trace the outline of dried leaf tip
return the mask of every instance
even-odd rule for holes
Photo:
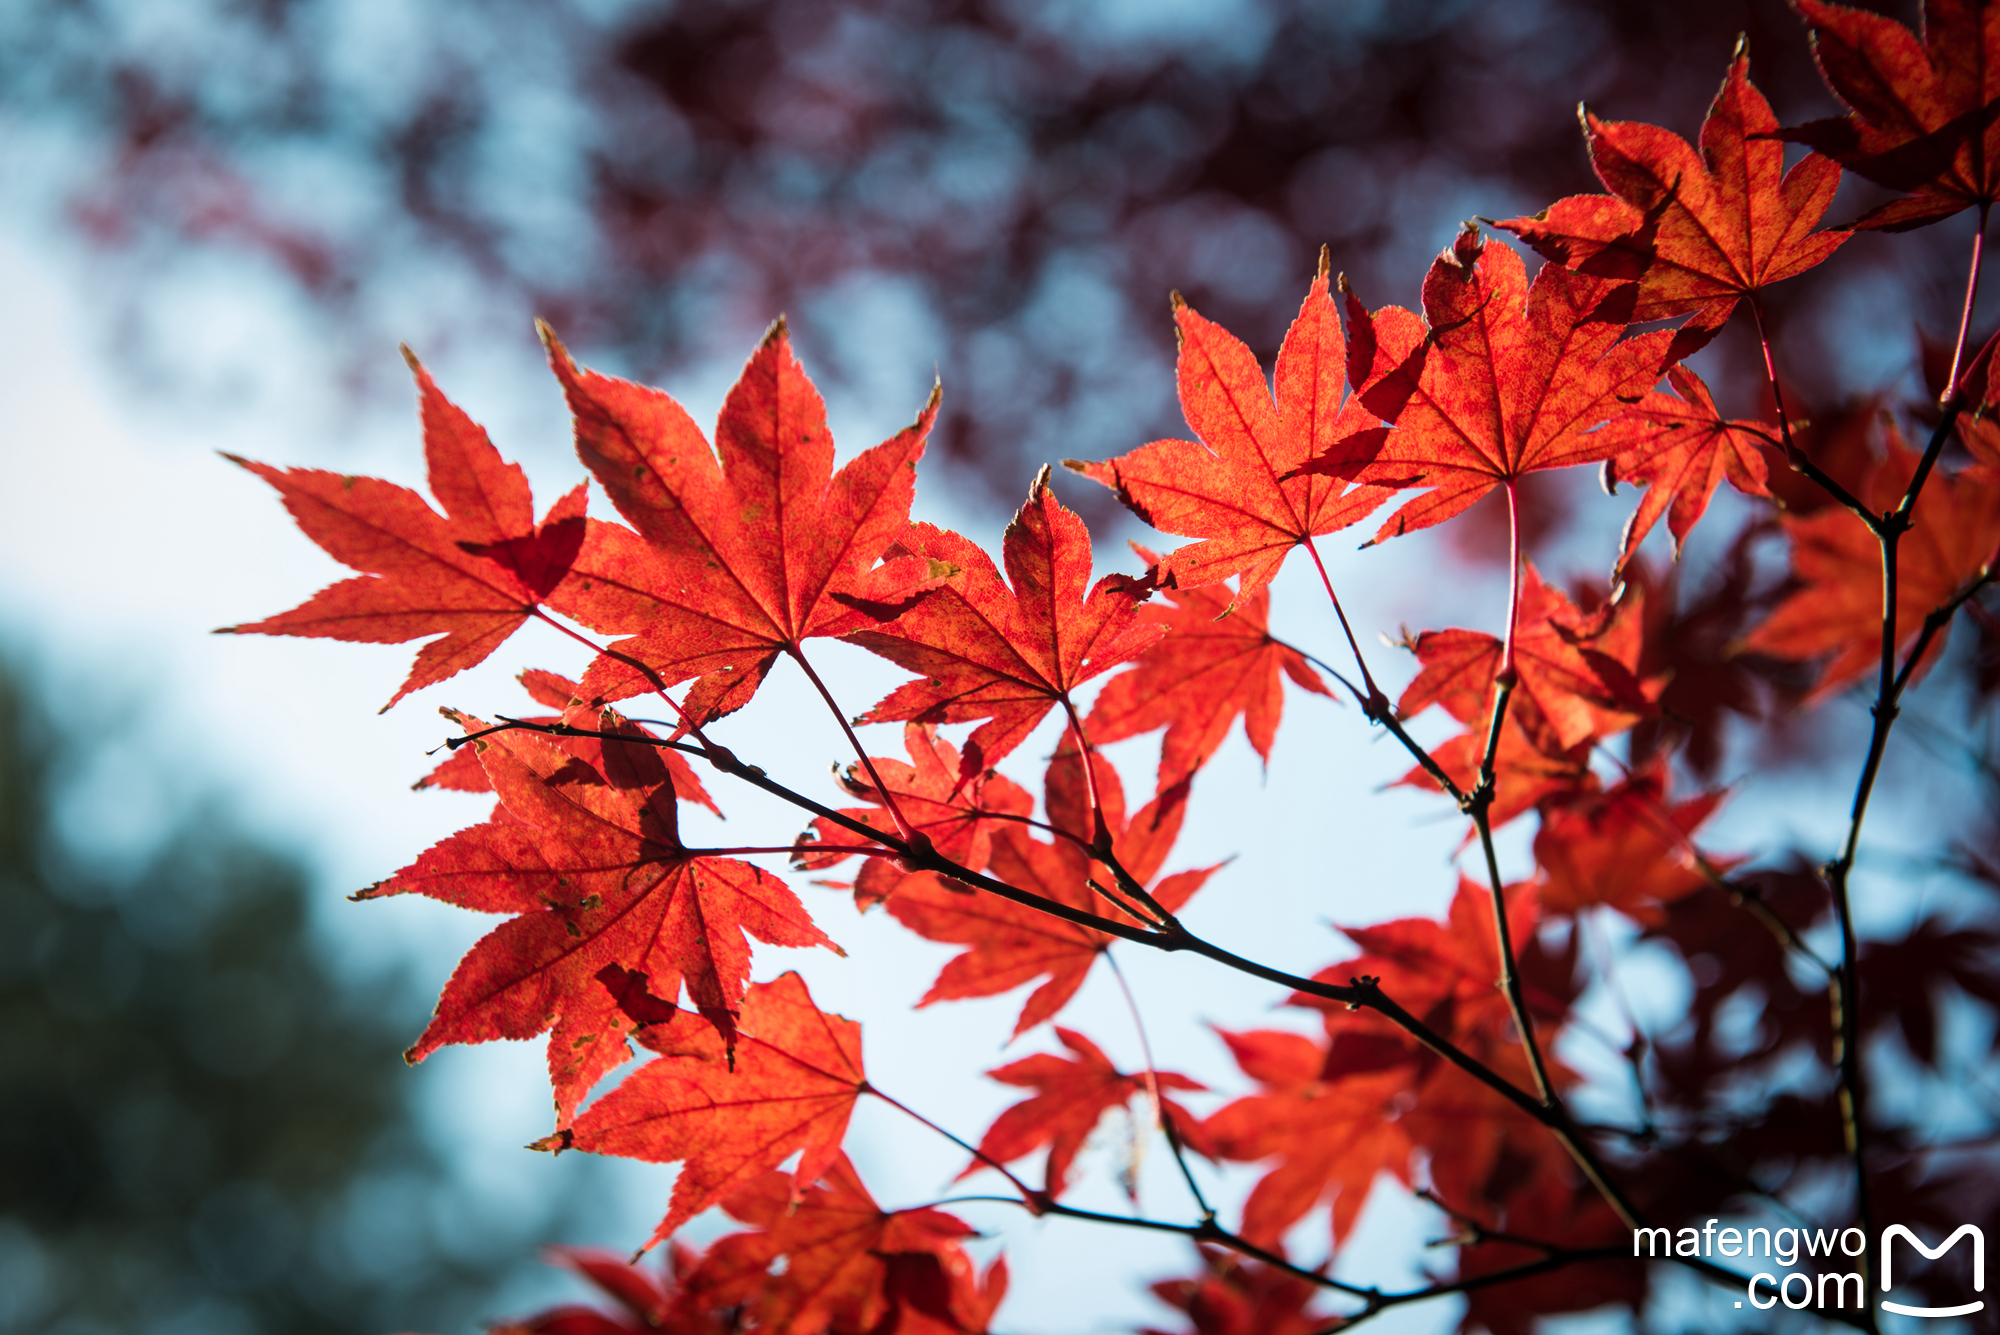
[[[1473,220],[1466,220],[1446,253],[1450,259],[1462,272],[1463,276],[1469,279],[1473,269],[1483,252],[1485,241],[1477,222]]]
[[[767,346],[774,342],[788,340],[789,336],[787,317],[781,313],[772,323],[761,340],[760,346]]]
[[[1594,134],[1593,118],[1588,108],[1587,102],[1579,101],[1576,108],[1576,112],[1579,124],[1586,138],[1590,139]]]
[[[1732,53],[1732,62],[1746,59],[1748,43],[1747,32],[1739,32]]]
[[[1170,308],[1177,315],[1188,306],[1182,294],[1178,289],[1171,289],[1170,294]]]
[[[1331,272],[1330,257],[1330,245],[1323,243],[1319,253],[1317,265],[1317,278],[1321,280],[1327,280]]]

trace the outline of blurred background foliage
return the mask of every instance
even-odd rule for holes
[[[108,285],[137,367],[149,342],[145,303],[166,270],[216,252],[261,257],[327,312],[356,380],[401,384],[384,349],[400,338],[430,353],[466,338],[526,340],[526,314],[547,315],[583,357],[644,378],[754,335],[776,312],[828,301],[892,306],[947,387],[939,443],[1009,508],[1041,459],[1104,454],[1179,428],[1168,381],[1170,288],[1269,354],[1323,243],[1369,303],[1415,303],[1423,266],[1467,216],[1506,217],[1594,187],[1575,113],[1580,98],[1607,118],[1651,120],[1692,136],[1739,34],[1748,36],[1756,77],[1788,124],[1835,110],[1812,68],[1801,24],[1782,0],[1343,0],[1100,0],[714,0],[668,4],[601,0],[394,5],[361,0],[74,0],[14,6],[0,23],[0,99],[11,115],[66,134],[67,215],[127,281]],[[1786,366],[1808,396],[1901,378],[1915,346],[1909,316],[1948,328],[1966,227],[1943,226],[1892,247],[1869,235],[1843,253],[1847,282],[1773,297]],[[1756,359],[1723,356],[1725,394],[1753,396]],[[1858,216],[1874,189],[1852,180],[1834,218]],[[1103,493],[1075,486],[1080,501],[1108,514]]]
[[[287,857],[234,829],[226,814],[199,806],[139,848],[101,856],[121,833],[64,819],[64,807],[108,740],[63,718],[17,664],[0,662],[0,1332],[362,1335],[416,1324],[463,1330],[485,1315],[506,1271],[523,1266],[536,1239],[467,1212],[446,1158],[424,1133],[399,1049],[420,1026],[425,1004],[417,988],[340,973],[308,922],[306,872]],[[561,1229],[565,1200],[521,1224]]]

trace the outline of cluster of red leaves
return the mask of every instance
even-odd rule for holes
[[[859,754],[841,784],[860,805],[821,814],[789,848],[798,871],[863,860],[847,890],[925,939],[960,947],[918,1004],[998,995],[1032,983],[1013,1036],[1057,1019],[1119,936],[1163,935],[1217,867],[1166,872],[1196,780],[1236,723],[1267,760],[1283,713],[1283,682],[1331,694],[1304,654],[1271,634],[1269,585],[1296,546],[1327,576],[1314,542],[1404,497],[1370,544],[1437,525],[1538,472],[1587,463],[1645,487],[1608,588],[1555,588],[1517,551],[1504,633],[1447,627],[1406,638],[1418,669],[1392,710],[1361,667],[1368,717],[1396,727],[1435,706],[1456,726],[1403,780],[1457,798],[1478,835],[1533,813],[1533,873],[1512,886],[1461,880],[1447,913],[1344,929],[1361,953],[1319,971],[1317,985],[1379,989],[1422,1029],[1300,987],[1290,1004],[1324,1012],[1324,1032],[1218,1031],[1252,1089],[1202,1117],[1164,1095],[1205,1087],[1170,1071],[1122,1071],[1082,1032],[988,1074],[1028,1093],[988,1127],[964,1173],[998,1169],[1037,1212],[1057,1205],[1092,1131],[1121,1107],[1183,1154],[1263,1166],[1228,1239],[1266,1260],[1204,1250],[1201,1276],[1155,1286],[1202,1333],[1312,1330],[1313,1273],[1273,1265],[1299,1221],[1324,1209],[1329,1247],[1344,1245],[1378,1180],[1426,1192],[1461,1225],[1458,1279],[1533,1272],[1472,1292],[1467,1322],[1524,1331],[1535,1315],[1644,1301],[1645,1271],[1601,1259],[1557,1270],[1528,1262],[1617,1240],[1624,1223],[1540,1116],[1469,1070],[1558,1097],[1582,1078],[1552,1056],[1592,975],[1582,944],[1594,916],[1616,915],[1686,960],[1697,983],[1685,1032],[1630,1060],[1681,1119],[1643,1203],[1676,1216],[1740,1197],[1761,1143],[1818,1163],[1841,1153],[1832,1093],[1786,1092],[1746,1109],[1732,1082],[1833,1037],[1744,898],[1780,933],[1809,931],[1824,906],[1812,877],[1734,869],[1694,843],[1724,794],[1672,795],[1677,740],[1694,775],[1716,772],[1728,717],[1768,713],[1744,662],[1819,663],[1818,696],[1879,668],[1883,645],[1877,517],[1895,508],[1920,468],[1891,425],[1882,436],[1726,418],[1684,357],[1708,343],[1739,306],[1832,256],[1846,233],[1816,231],[1845,168],[1910,192],[1852,226],[1906,228],[1996,197],[1986,67],[2000,68],[2000,23],[1975,6],[1938,6],[1926,47],[1890,21],[1800,0],[1848,118],[1782,133],[1739,48],[1698,139],[1584,114],[1591,158],[1606,189],[1502,224],[1550,260],[1538,272],[1469,225],[1430,267],[1419,312],[1337,300],[1325,256],[1267,377],[1247,345],[1176,298],[1178,394],[1196,440],[1159,440],[1107,462],[1070,464],[1158,529],[1196,541],[1094,582],[1091,535],[1039,475],[993,558],[965,536],[908,518],[937,394],[905,430],[836,469],[823,404],[776,324],[726,398],[712,444],[671,396],[580,368],[544,330],[583,461],[625,522],[587,519],[581,486],[536,525],[526,480],[415,363],[431,488],[446,514],[392,483],[254,465],[316,542],[360,572],[292,611],[233,631],[427,643],[394,700],[480,662],[530,618],[610,635],[578,682],[535,671],[522,682],[549,714],[499,727],[453,712],[469,743],[420,784],[496,795],[493,817],[440,843],[362,897],[415,893],[506,918],[460,962],[411,1060],[447,1044],[547,1035],[556,1125],[542,1145],[681,1165],[653,1244],[716,1205],[745,1226],[699,1254],[670,1244],[665,1278],[589,1253],[564,1254],[624,1310],[559,1309],[512,1329],[556,1333],[757,1330],[878,1335],[984,1331],[1007,1286],[1003,1263],[976,1272],[962,1222],[933,1208],[880,1209],[841,1150],[866,1079],[859,1023],[819,1010],[796,973],[753,985],[750,943],[837,948],[772,871],[681,841],[678,802],[717,807],[679,750],[761,780],[702,731],[747,704],[783,657],[824,693],[805,644],[835,636],[915,673],[856,722],[903,722],[907,760]],[[1904,649],[2000,559],[2000,455],[1990,423],[1964,422],[1965,463],[1939,469],[1913,508],[1890,638]],[[1901,942],[1869,942],[1859,963],[1873,1035],[1895,1034],[1922,1063],[1939,1062],[1937,977],[2000,1005],[1990,932],[1924,917]],[[1677,554],[1725,478],[1759,510],[1713,591],[1687,605],[1635,555],[1663,515]],[[1154,793],[1134,811],[1102,747],[1163,730]],[[1064,729],[1037,796],[995,769],[1056,711]],[[1746,1053],[1722,1041],[1722,1010],[1759,987],[1768,1012]],[[1786,582],[1759,588],[1746,543],[1782,531],[1792,556]],[[680,720],[663,738],[610,707],[650,691]],[[1860,497],[1866,520],[1785,467],[1806,459]],[[1008,1166],[1044,1152],[1043,1187],[1030,1189]],[[1821,149],[1785,172],[1784,133]],[[592,1101],[637,1044],[650,1058]]]

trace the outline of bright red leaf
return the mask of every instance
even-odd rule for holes
[[[794,356],[781,320],[768,333],[725,399],[713,448],[679,403],[663,392],[580,369],[545,327],[550,359],[575,416],[577,451],[634,529],[593,523],[558,605],[564,613],[603,633],[625,635],[583,677],[581,691],[592,705],[697,677],[683,705],[698,724],[728,713],[748,702],[781,652],[797,653],[804,640],[870,626],[950,571],[918,558],[876,562],[906,526],[918,462],[939,403],[936,392],[911,426],[835,471],[823,402]]]
[[[1004,817],[1027,817],[1033,812],[1033,797],[1012,780],[991,771],[962,779],[958,749],[938,737],[935,725],[912,723],[905,726],[905,743],[910,762],[872,756],[873,765],[909,825],[930,839],[936,852],[976,872],[988,866],[993,832],[1019,823]],[[795,868],[817,871],[839,863],[852,853],[831,851],[828,845],[853,847],[864,842],[861,836],[823,817],[815,819],[792,853]],[[909,876],[892,857],[868,858],[853,885],[857,905],[865,909],[890,897]],[[875,805],[864,808],[845,808],[842,813],[892,836],[896,826],[864,769],[850,764],[840,781],[850,794]]]
[[[554,715],[526,717],[520,721],[541,724],[569,721],[573,726],[651,736],[657,735],[611,710],[594,717],[579,707],[576,718],[565,717],[582,703],[576,683],[547,670],[528,669],[516,677],[535,701],[560,712]],[[412,787],[417,790],[433,787],[466,792],[492,792],[479,749],[463,746]],[[722,814],[683,754],[662,748],[659,753],[679,800],[704,806],[718,817]],[[557,745],[596,769],[603,769],[603,745],[596,737],[552,737]]]
[[[1717,487],[1724,478],[1743,493],[1769,499],[1767,451],[1778,444],[1778,431],[1760,421],[1723,419],[1701,379],[1683,363],[1669,370],[1669,380],[1678,395],[1655,391],[1600,430],[1621,446],[1606,465],[1605,482],[1631,481],[1649,488],[1626,527],[1623,546],[1615,568],[1621,574],[1662,514],[1668,514],[1675,560],[1687,535],[1704,514]]]
[[[1813,153],[1785,173],[1778,123],[1764,97],[1748,79],[1748,54],[1741,42],[1702,127],[1699,151],[1676,133],[1640,122],[1605,122],[1586,110],[1581,113],[1594,167],[1610,194],[1570,196],[1531,217],[1499,222],[1559,266],[1606,278],[1637,280],[1637,298],[1630,319],[1647,321],[1695,312],[1677,340],[1676,357],[1687,355],[1721,328],[1740,300],[1818,265],[1849,237],[1845,232],[1812,232],[1833,200],[1842,175],[1837,163]]]
[[[1630,728],[1652,708],[1648,690],[1633,675],[1630,665],[1602,643],[1615,626],[1638,623],[1639,609],[1626,605],[1617,615],[1584,616],[1560,590],[1545,585],[1531,562],[1522,571],[1514,651],[1518,681],[1508,711],[1523,710],[1522,725],[1532,734],[1545,729],[1554,738],[1551,749],[1562,750]],[[1410,717],[1435,704],[1483,734],[1495,700],[1494,680],[1504,650],[1501,640],[1481,632],[1453,629],[1421,633],[1411,645],[1424,667],[1399,698],[1398,713]],[[1636,659],[1637,642],[1616,644]]]
[[[540,526],[535,525],[529,486],[518,465],[504,463],[482,429],[446,398],[412,355],[408,357],[419,388],[429,486],[447,512],[442,518],[415,491],[385,481],[307,469],[280,469],[225,455],[277,488],[298,526],[330,555],[363,574],[328,587],[297,608],[263,620],[222,628],[223,633],[288,635],[391,644],[442,633],[419,650],[410,672],[383,710],[413,691],[439,682],[484,660],[552,595],[585,538],[585,492],[581,484],[554,504]]]
[[[668,1210],[651,1241],[661,1241],[694,1215],[745,1188],[798,1152],[795,1181],[810,1185],[836,1162],[854,1103],[866,1087],[859,1024],[816,1008],[802,979],[790,972],[745,992],[733,1053],[715,1028],[686,1013],[641,1031],[640,1042],[660,1055],[628,1077],[543,1145],[684,1166],[674,1182]]]
[[[929,939],[970,947],[947,963],[919,1004],[1000,994],[1035,979],[1047,978],[1028,999],[1013,1031],[1015,1036],[1056,1015],[1079,989],[1093,964],[1116,938],[990,894],[976,892],[927,874],[906,879],[889,902],[889,912],[908,928]],[[1049,822],[1072,837],[1043,841],[1019,829],[1002,829],[993,835],[990,874],[1013,886],[1120,922],[1140,921],[1088,887],[1088,879],[1111,885],[1111,874],[1075,841],[1089,838],[1091,819],[1078,755],[1071,749],[1060,752],[1048,770],[1046,793]],[[1117,858],[1141,884],[1149,882],[1165,860],[1181,827],[1187,794],[1185,785],[1170,788],[1126,821],[1123,793],[1114,767],[1094,755],[1098,789]],[[1216,869],[1212,867],[1170,875],[1147,887],[1155,899],[1170,911],[1178,911]]]
[[[1002,538],[1008,579],[1004,582],[987,554],[957,533],[912,523],[889,553],[897,559],[917,558],[955,573],[939,588],[886,625],[844,637],[921,676],[885,696],[861,721],[961,722],[984,719],[964,745],[961,775],[970,775],[998,763],[1075,687],[1141,654],[1165,634],[1164,627],[1135,620],[1139,606],[1151,592],[1145,583],[1120,574],[1107,574],[1086,592],[1092,567],[1092,543],[1083,521],[1054,498],[1044,467]]]
[[[551,1071],[576,1071],[570,1083],[558,1082],[558,1100],[565,1113],[585,1091],[573,1082],[609,1068],[594,1059],[575,1067],[571,1053],[591,1042],[622,1052],[631,1017],[608,990],[637,973],[652,997],[671,1005],[684,986],[703,1016],[728,1035],[749,974],[749,935],[774,945],[833,947],[783,882],[747,862],[691,854],[679,844],[674,793],[656,747],[605,742],[603,771],[534,734],[504,731],[475,742],[500,803],[492,820],[454,835],[360,897],[419,893],[467,908],[515,915],[472,948],[447,984],[432,1021],[408,1056],[418,1061],[446,1043],[530,1038],[553,1025]],[[470,732],[484,726],[476,719],[453,715]]]
[[[1268,584],[1294,547],[1357,522],[1379,507],[1389,493],[1325,475],[1298,475],[1299,468],[1349,436],[1379,428],[1379,420],[1345,389],[1349,351],[1329,289],[1327,256],[1322,251],[1320,269],[1277,355],[1275,399],[1254,354],[1238,339],[1175,297],[1175,317],[1180,344],[1177,371],[1180,403],[1199,441],[1161,440],[1104,463],[1067,462],[1066,466],[1111,488],[1134,513],[1160,531],[1204,539],[1171,553],[1159,566],[1165,587],[1197,587],[1240,574],[1243,597]]]
[[[1122,1074],[1090,1039],[1074,1030],[1057,1026],[1054,1032],[1073,1057],[1039,1053],[986,1073],[1000,1083],[1036,1090],[1033,1096],[1004,1110],[983,1136],[978,1147],[983,1159],[976,1159],[959,1174],[961,1179],[987,1166],[987,1160],[1006,1164],[1047,1146],[1046,1192],[1054,1199],[1066,1188],[1075,1157],[1106,1112],[1142,1098],[1144,1127],[1149,1130],[1155,1113],[1149,1102],[1157,1090],[1205,1090],[1205,1085],[1177,1073],[1158,1071],[1156,1086],[1146,1072]],[[1175,1102],[1162,1096],[1160,1114],[1170,1118],[1185,1144],[1191,1134],[1196,1144],[1201,1144],[1200,1121]]]
[[[1005,1262],[996,1262],[982,1283],[962,1245],[975,1231],[954,1216],[935,1209],[882,1211],[843,1154],[837,1154],[816,1184],[796,1192],[791,1175],[771,1172],[733,1193],[723,1205],[733,1217],[756,1228],[717,1240],[688,1284],[703,1308],[743,1308],[754,1329],[796,1335],[893,1331],[900,1335],[981,1335],[1006,1288]]]
[[[1378,530],[1372,542],[1433,526],[1456,515],[1497,486],[1535,471],[1598,461],[1613,451],[1594,429],[1651,388],[1659,377],[1671,334],[1661,331],[1624,338],[1637,299],[1634,286],[1546,265],[1529,285],[1521,257],[1506,245],[1490,245],[1470,224],[1432,265],[1422,292],[1428,331],[1410,312],[1392,306],[1355,320],[1357,345],[1365,337],[1379,364],[1398,366],[1359,391],[1368,406],[1395,426],[1372,452],[1351,444],[1316,458],[1308,467],[1387,487],[1426,487],[1427,493],[1404,504]]]
[[[1173,606],[1148,605],[1139,618],[1168,627],[1167,637],[1143,653],[1131,669],[1111,679],[1097,697],[1084,729],[1094,743],[1107,744],[1166,726],[1156,784],[1161,791],[1192,776],[1217,750],[1238,715],[1257,754],[1267,761],[1284,705],[1280,671],[1306,689],[1325,696],[1331,694],[1300,652],[1274,638],[1268,630],[1269,592],[1265,587],[1241,594],[1221,585],[1166,591]]]

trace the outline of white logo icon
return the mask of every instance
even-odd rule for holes
[[[1937,1260],[1964,1238],[1970,1236],[1973,1243],[1973,1287],[1976,1292],[1984,1291],[1984,1240],[1982,1230],[1971,1224],[1962,1225],[1934,1250],[1905,1225],[1898,1224],[1887,1227],[1882,1236],[1881,1283],[1884,1293],[1892,1287],[1892,1241],[1900,1235],[1928,1259]],[[1984,1300],[1948,1307],[1916,1307],[1885,1300],[1880,1304],[1885,1311],[1914,1317],[1941,1318],[1968,1315],[1983,1310]]]

